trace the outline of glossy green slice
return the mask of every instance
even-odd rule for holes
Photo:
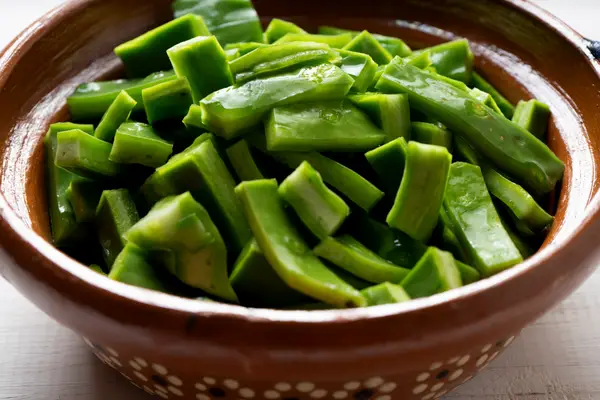
[[[361,208],[367,211],[371,210],[383,197],[384,193],[367,180],[354,171],[335,161],[316,152],[306,153],[284,152],[272,152],[271,156],[291,168],[297,168],[302,162],[306,161],[316,170],[320,173],[325,183],[331,186]]]
[[[93,222],[95,218],[96,212],[103,190],[102,185],[97,182],[78,179],[80,180],[72,180],[66,191],[66,195],[72,207],[73,212],[78,223],[84,223]]]
[[[485,157],[511,175],[517,177],[538,193],[546,193],[553,189],[564,173],[564,165],[545,144],[528,132],[471,97],[469,93],[464,92],[422,70],[405,64],[401,59],[396,58],[386,69],[377,86],[381,90],[395,92],[407,93],[412,107],[444,124],[455,134],[463,137]]]
[[[125,189],[120,189],[116,190],[107,190],[102,193],[96,213],[96,223],[98,238],[102,247],[104,259],[107,266],[111,269],[115,260],[127,243],[124,235],[131,227],[137,223],[139,219],[139,215],[134,202],[129,192]]]
[[[56,123],[51,125],[44,139],[44,144],[46,152],[46,173],[48,196],[48,205],[50,222],[54,244],[57,246],[63,246],[72,242],[76,242],[82,238],[84,231],[79,223],[77,223],[75,211],[68,199],[67,192],[70,185],[73,181],[84,179],[63,169],[55,165],[56,153],[58,145],[57,134],[62,131],[69,131],[75,129],[81,130],[90,135],[94,135],[94,129],[93,125],[84,125],[69,123]]]
[[[452,133],[444,126],[440,124],[435,124],[424,122],[412,122],[411,129],[412,140],[420,143],[433,145],[442,146],[448,149],[448,151],[452,151]]]
[[[411,131],[410,107],[407,95],[401,94],[389,94],[368,93],[360,95],[353,95],[349,96],[350,100],[369,115],[383,131],[386,135],[386,143],[402,136],[407,141],[410,139]]]
[[[171,64],[166,52],[169,48],[180,43],[198,36],[208,36],[210,34],[202,18],[194,15],[187,15],[180,18],[173,20],[115,48],[115,53],[123,62],[129,76],[134,77],[143,77],[151,73],[171,68]]]
[[[288,70],[311,64],[317,64],[336,61],[338,56],[327,44],[308,42],[291,42],[289,43],[275,44],[270,46],[259,48],[230,62],[230,69],[236,83],[240,84],[261,77],[272,75]]]
[[[275,44],[287,43],[292,42],[310,42],[326,44],[333,48],[341,49],[346,45],[353,39],[351,34],[330,35],[308,34],[302,34],[288,33],[275,42]]]
[[[60,167],[77,175],[93,179],[99,178],[114,177],[120,173],[120,165],[109,160],[109,156],[112,148],[111,144],[101,140],[79,129],[59,132],[57,138],[57,142],[55,164]]]
[[[239,86],[234,86],[220,90],[208,96],[200,102],[203,124],[209,127],[215,132],[226,139],[232,139],[260,124],[261,120],[269,110],[275,107],[289,104],[322,100],[342,99],[349,91],[353,83],[353,79],[336,66],[329,64],[323,64],[316,66],[302,68],[298,70],[280,75],[251,81]]]
[[[110,106],[102,118],[95,131],[94,136],[104,141],[112,143],[118,127],[123,123],[127,121],[132,111],[135,107],[137,103],[126,91],[121,91]]]
[[[388,226],[368,217],[365,213],[355,212],[349,222],[349,230],[355,238],[377,254],[388,261],[398,266],[409,269],[415,266],[424,254],[428,247],[424,244],[411,238],[407,235],[400,231],[390,229]]]
[[[263,252],[266,258],[277,274],[288,286],[308,296],[340,308],[366,306],[366,301],[358,291],[331,272],[312,252],[300,236],[286,215],[282,201],[277,191],[277,182],[273,180],[257,180],[240,183],[236,189],[236,193],[242,204],[256,240]]]
[[[188,192],[207,209],[224,238],[231,251],[235,253],[240,251],[251,238],[251,234],[239,202],[234,193],[235,182],[215,146],[210,134],[200,136],[188,149],[171,158],[168,163],[157,169],[144,185],[142,190],[149,204],[164,197]]]
[[[204,20],[211,34],[216,36],[223,47],[227,44],[247,41],[250,42],[263,42],[263,34],[261,24],[258,16],[250,0],[175,0],[172,5],[175,17],[179,17],[188,14],[193,14],[201,16]]]
[[[551,112],[549,106],[535,99],[533,100],[518,102],[512,121],[530,132],[538,138],[543,139],[545,138]]]
[[[224,242],[217,228],[204,207],[193,199],[190,193],[186,192],[178,196],[167,197],[155,205],[148,214],[127,232],[126,239],[161,259],[172,274],[187,285],[201,289],[208,293],[228,301],[237,302],[237,298],[229,282],[227,271],[227,250]]]
[[[341,58],[340,68],[354,79],[354,84],[352,88],[355,92],[363,93],[369,88],[373,81],[377,72],[378,66],[369,55],[362,53],[339,49],[338,53]]]
[[[497,104],[492,95],[477,88],[470,89],[470,94],[476,99],[496,112],[503,115],[502,111]]]
[[[365,114],[348,101],[344,100],[333,100],[335,101],[305,103],[276,107],[270,113],[265,123],[267,147],[268,151],[295,151],[299,152],[322,151],[366,151],[374,148],[383,143],[385,139],[384,133],[373,124]]]
[[[406,43],[400,39],[393,37],[373,33],[372,35],[382,46],[385,49],[393,56],[407,57],[407,56],[411,55],[412,51]],[[361,32],[326,26],[321,26],[319,29],[319,34],[330,35],[337,35],[347,33],[351,33],[354,37],[360,34]]]
[[[469,42],[465,39],[445,43],[426,49],[430,54],[432,61],[432,65],[438,74],[460,81],[468,85],[471,83],[472,77],[474,56],[471,50]]]
[[[118,128],[110,154],[109,159],[111,161],[124,164],[138,164],[150,167],[156,168],[166,163],[173,150],[173,145],[158,136],[152,127],[146,124],[134,122],[128,122],[123,124]]]
[[[434,247],[430,247],[425,254],[417,264],[403,280],[400,284],[411,298],[421,298],[448,291],[463,286],[461,275],[452,254],[440,250]]]
[[[323,181],[320,175],[306,160],[290,175],[281,184],[278,190],[279,194],[294,210],[301,220],[317,238],[323,239],[334,234],[350,214],[350,209],[343,199],[328,188]]]
[[[491,95],[502,112],[505,116],[505,117],[510,119],[514,116],[515,109],[514,105],[508,100],[495,88],[480,75],[476,72],[473,72],[472,77],[473,81],[472,82],[474,87],[479,89]]]
[[[269,46],[265,44],[257,42],[240,42],[238,43],[232,43],[228,44],[224,47],[225,51],[236,49],[239,51],[240,57],[246,54],[259,48]]]
[[[185,77],[188,81],[191,89],[194,102],[198,102],[211,93],[215,91],[232,85],[233,81],[226,54],[217,40],[214,36],[200,36],[178,44],[168,49],[167,53],[176,73],[179,78]]]
[[[374,62],[378,64],[388,64],[392,59],[392,55],[367,31],[363,31],[343,47],[343,49],[367,54],[371,56]]]
[[[504,228],[489,194],[480,168],[474,165],[459,162],[452,165],[444,200],[444,204],[449,217],[455,229],[455,233],[463,246],[471,255],[474,265],[484,277],[488,277],[509,268],[522,261],[521,255]]]
[[[180,119],[186,116],[190,107],[193,103],[193,99],[190,86],[186,78],[178,78],[178,79],[153,86],[142,91],[142,96],[148,122],[151,124],[162,121]]]
[[[172,80],[178,79],[173,71],[163,71],[154,73],[143,79],[136,79],[130,80],[122,79],[110,81],[85,83],[77,87],[75,91],[67,100],[67,102],[72,119],[76,121],[100,119],[108,109],[120,93],[124,90],[137,102],[134,111],[142,111],[144,108],[142,93],[143,89]]]
[[[297,292],[284,283],[266,259],[256,240],[252,239],[244,248],[235,263],[230,279],[233,288],[240,299],[241,303],[253,307],[262,307],[279,308],[291,306],[311,301],[310,299]]]
[[[366,153],[365,157],[378,176],[379,180],[388,193],[392,194],[397,192],[400,186],[404,172],[406,161],[406,154],[408,149],[408,145],[406,141],[402,136]]]
[[[428,145],[415,142],[408,142],[405,171],[393,206],[388,215],[386,220],[389,226],[404,232],[416,240],[426,241],[431,235],[436,225],[443,200],[452,157],[445,147]]]
[[[548,227],[553,222],[554,218],[546,212],[528,192],[519,185],[513,182],[487,164],[465,140],[461,138],[456,138],[455,143],[457,153],[469,163],[480,166],[487,188],[492,195],[506,205],[513,215],[530,230],[537,233],[542,231]]]
[[[478,270],[460,261],[456,260],[455,261],[458,269],[460,273],[463,284],[467,285],[481,280],[481,275]]]
[[[239,49],[237,48],[231,48],[229,49],[224,49],[224,51],[226,55],[228,61],[231,62],[236,59],[240,57],[242,55]]]
[[[367,300],[368,306],[373,306],[398,303],[410,301],[410,298],[406,292],[401,286],[387,282],[374,286],[370,287],[361,291],[361,293]]]
[[[306,31],[295,24],[294,23],[276,18],[274,18],[269,24],[265,32],[265,38],[268,43],[273,43],[284,36],[289,33],[298,34],[306,34]]]
[[[123,283],[139,287],[162,292],[167,292],[166,288],[150,263],[146,260],[147,255],[143,250],[132,244],[128,244],[117,257],[108,276],[111,279]]]
[[[263,175],[256,163],[253,157],[250,147],[245,139],[242,139],[227,149],[226,152],[229,160],[240,181],[247,181],[251,180],[264,179]]]
[[[366,281],[375,283],[392,282],[398,283],[409,273],[408,269],[397,266],[377,255],[348,234],[336,238],[330,237],[326,238],[312,251],[318,256],[351,273]]]

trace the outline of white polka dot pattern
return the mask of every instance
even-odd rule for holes
[[[269,400],[279,400],[289,396],[303,400],[316,399],[331,399],[340,400],[349,399],[360,394],[371,400],[392,400],[392,394],[398,387],[398,383],[379,376],[373,376],[360,381],[347,381],[330,391],[311,381],[289,382],[277,382],[272,387],[257,392],[255,388],[247,386],[232,378],[217,378],[209,376],[202,376],[194,383],[189,383],[192,387],[192,393],[187,393],[199,400],[219,400],[223,397],[230,399],[246,400],[262,398]],[[472,353],[454,356],[445,362],[437,361],[431,363],[427,369],[416,376],[411,391],[415,400],[428,400],[441,398],[457,385],[467,383],[473,376],[463,377],[467,373],[484,368],[499,356],[500,352],[514,341],[514,336],[504,341],[483,345]],[[139,356],[128,360],[121,358],[119,352],[113,348],[99,346],[85,339],[100,360],[118,371],[135,386],[150,394],[166,399],[186,396],[186,383],[180,377],[170,373],[168,367],[162,364],[149,362]],[[395,396],[406,397],[402,392]]]

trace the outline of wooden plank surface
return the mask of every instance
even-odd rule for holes
[[[456,400],[587,400],[600,399],[600,305],[600,272],[594,275],[585,285],[561,305],[523,332],[522,336],[500,357],[475,379],[446,398]],[[0,400],[141,400],[150,398],[122,380],[118,375],[96,360],[78,337],[54,322],[31,305],[4,281],[0,279]],[[0,0],[0,47],[4,46],[9,40],[37,17],[61,1],[59,0]],[[600,13],[600,0],[536,0],[541,4],[564,19],[586,36],[600,39],[600,28],[597,17]]]

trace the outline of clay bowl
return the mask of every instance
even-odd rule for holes
[[[261,310],[187,300],[115,283],[85,268],[51,246],[46,208],[41,140],[50,123],[69,119],[64,99],[82,82],[117,76],[122,69],[111,52],[113,47],[169,19],[169,0],[80,0],[71,2],[46,15],[17,38],[0,57],[0,131],[2,163],[0,169],[0,272],[19,290],[47,314],[85,338],[100,358],[141,388],[164,398],[207,399],[234,398],[427,400],[437,398],[467,380],[497,356],[523,328],[573,291],[593,271],[597,236],[600,231],[600,200],[594,196],[599,186],[600,120],[600,71],[587,42],[555,18],[526,2],[514,0],[382,0],[373,2],[306,0],[302,1],[254,0],[260,15],[286,17],[312,29],[323,23],[398,35],[415,47],[429,45],[461,36],[471,39],[479,70],[513,101],[534,96],[550,104],[554,113],[548,143],[568,167],[557,201],[557,219],[541,252],[512,270],[462,289],[410,303],[355,310],[302,312]]]

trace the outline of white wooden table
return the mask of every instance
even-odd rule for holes
[[[506,352],[475,379],[446,398],[457,400],[547,400],[577,400],[600,399],[600,290],[600,271],[577,292],[566,301],[535,324],[526,329],[518,340]],[[94,358],[83,343],[75,335],[51,320],[31,305],[4,281],[0,279],[0,400],[133,400],[150,398],[129,384]],[[0,0],[0,48],[28,24],[62,0]],[[600,39],[600,27],[597,22],[600,11],[600,0],[535,0],[570,23],[588,37]]]

